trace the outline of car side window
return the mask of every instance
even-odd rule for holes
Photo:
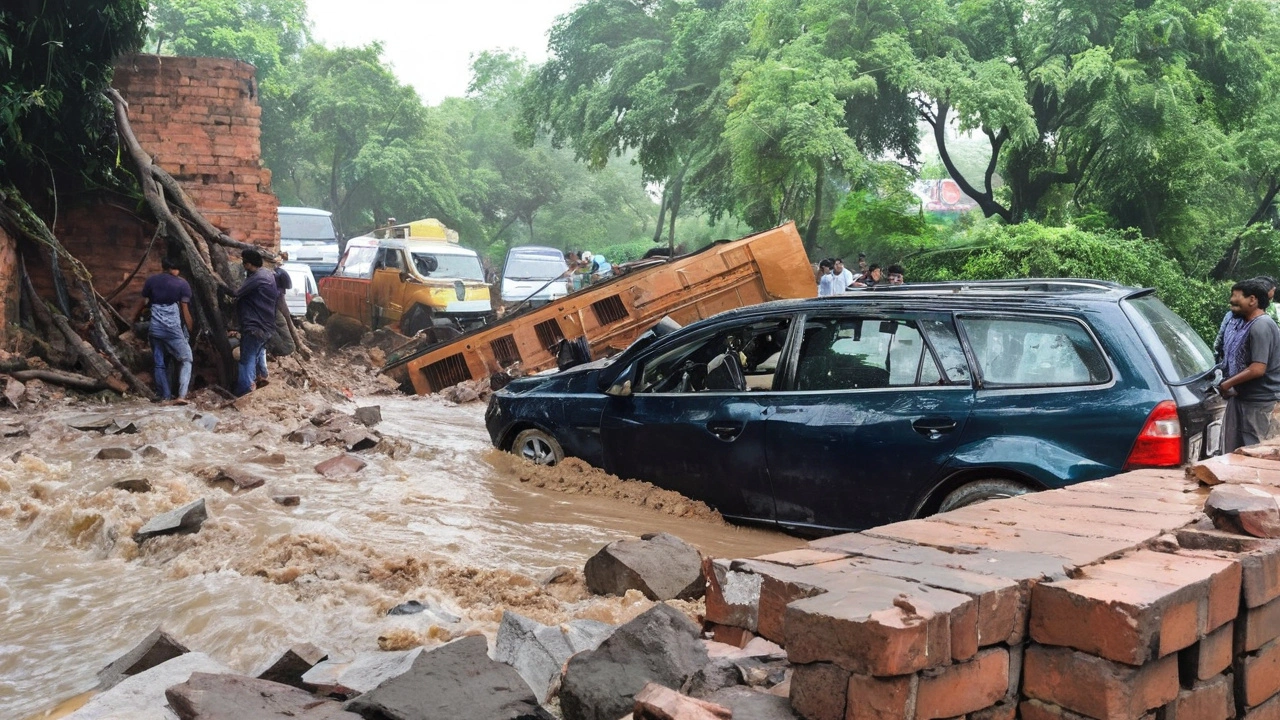
[[[921,319],[919,323],[921,331],[927,338],[936,352],[947,381],[952,384],[971,386],[971,374],[967,360],[954,327],[945,321],[933,319]]]
[[[378,259],[374,262],[377,269],[383,269],[399,271],[404,269],[404,265],[401,252],[397,249],[387,248],[379,249]]]
[[[1110,370],[1103,353],[1087,330],[1078,321],[1055,318],[979,317],[961,317],[959,320],[975,357],[984,387],[1061,386],[1102,384],[1110,380]]]
[[[340,271],[341,276],[359,278],[368,277],[371,273],[375,256],[378,248],[370,247],[357,247],[349,249],[343,261]]]
[[[668,350],[644,362],[640,370],[637,393],[746,392],[772,390],[791,319],[772,319],[741,326],[724,329]]]
[[[796,372],[795,387],[799,391],[871,389],[941,384],[941,375],[936,361],[914,321],[885,320],[849,317],[811,318],[806,321]]]

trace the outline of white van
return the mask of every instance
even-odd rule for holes
[[[282,206],[277,209],[281,235],[280,250],[288,253],[290,261],[308,265],[317,279],[332,274],[339,260],[339,244],[333,225],[330,212],[312,208]]]
[[[522,246],[513,248],[508,252],[504,266],[501,287],[501,300],[505,303],[521,303],[528,300],[530,305],[535,306],[551,302],[572,292],[572,286],[563,252],[555,248],[540,246]]]
[[[284,295],[290,315],[296,318],[303,318],[306,314],[307,308],[313,297],[319,294],[317,283],[309,266],[301,263],[288,262],[280,267],[289,274],[292,287],[285,291]]]

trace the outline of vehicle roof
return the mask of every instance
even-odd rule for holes
[[[1058,311],[1087,304],[1115,304],[1125,299],[1154,292],[1150,289],[1131,287],[1112,282],[1082,279],[1035,279],[1021,280],[979,281],[962,281],[879,287],[848,292],[839,295],[795,300],[780,300],[727,311],[707,319],[718,321],[730,318],[773,314],[777,312],[862,307],[886,310],[904,309],[967,310],[980,309],[1021,310],[1032,309]]]
[[[303,207],[283,206],[278,206],[278,213],[299,215],[332,216],[331,212],[319,209]]]
[[[511,248],[508,252],[508,258],[518,255],[525,255],[536,256],[553,255],[562,261],[564,258],[564,252],[556,248],[545,246],[525,245]]]
[[[457,255],[479,257],[475,251],[445,240],[432,240],[416,238],[405,239],[387,238],[381,239],[371,236],[365,235],[352,238],[348,241],[348,247],[354,245],[358,247],[383,247],[403,249],[411,252],[429,252],[433,254],[448,255]]]
[[[303,263],[291,262],[286,262],[279,267],[290,273],[297,273],[310,275],[312,272],[310,266]]]

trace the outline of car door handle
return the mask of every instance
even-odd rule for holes
[[[706,425],[707,429],[718,438],[725,441],[732,441],[741,434],[745,427],[745,423],[725,421],[713,421]]]
[[[944,433],[952,432],[958,425],[954,419],[947,417],[927,417],[918,419],[912,423],[913,429],[917,432],[928,437],[930,439],[938,439]]]

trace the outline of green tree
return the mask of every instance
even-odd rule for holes
[[[282,65],[297,57],[310,40],[305,0],[151,0],[150,29],[147,46],[153,53],[236,58],[251,63],[258,69],[260,81],[269,78]]]

